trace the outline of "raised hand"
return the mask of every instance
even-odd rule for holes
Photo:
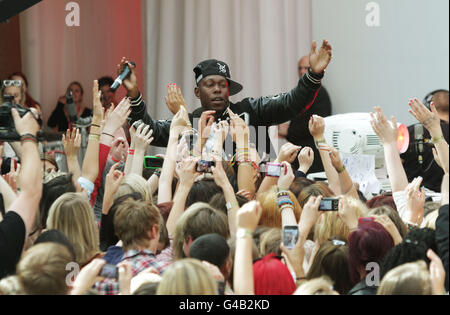
[[[188,125],[189,119],[187,121],[186,118],[188,116],[186,108],[182,105],[179,110],[175,115],[172,120],[170,127],[170,131],[178,136],[181,132],[185,130]]]
[[[181,106],[184,106],[186,109],[186,103],[181,91],[181,88],[174,83],[172,83],[168,85],[167,93],[169,95],[165,96],[165,100],[166,104],[169,109],[174,115],[179,111]]]
[[[237,213],[237,227],[252,231],[253,232],[256,228],[259,222],[261,216],[262,210],[260,203],[257,201],[250,201],[242,206]]]
[[[215,120],[214,115],[216,112],[212,110],[208,110],[210,111],[204,111],[201,115],[198,124],[198,130],[200,138],[201,138],[202,144],[206,142],[210,135],[211,129],[211,127]]]
[[[81,146],[81,139],[80,130],[77,128],[70,131],[70,129],[66,130],[66,135],[62,134],[62,143],[67,157],[77,156]]]
[[[196,167],[198,160],[200,159],[196,158],[189,157],[184,159],[181,162],[177,163],[176,172],[178,176],[180,183],[180,185],[184,185],[190,187],[194,184],[195,180],[202,173],[200,173],[196,171]]]
[[[404,216],[405,220],[411,223],[420,225],[423,219],[424,214],[425,194],[424,190],[420,188],[423,178],[421,177],[417,177],[406,187],[405,191],[407,202],[406,211]]]
[[[429,269],[431,281],[432,291],[432,295],[442,295],[446,293],[445,286],[445,282],[446,272],[443,265],[442,261],[436,253],[430,248],[427,252],[427,256],[430,260]]]
[[[139,94],[138,83],[135,68],[130,62],[127,58],[123,57],[121,60],[120,64],[117,65],[117,74],[119,75],[124,69],[127,64],[131,68],[131,72],[129,76],[123,80],[123,85],[126,89],[127,91],[127,95],[132,98],[136,98]]]
[[[230,136],[231,134],[233,140],[239,148],[240,147],[248,147],[250,131],[244,120],[234,113],[232,111],[230,108],[227,108],[231,122],[230,125]]]
[[[439,115],[437,111],[433,102],[432,102],[430,106],[431,110],[430,110],[416,98],[409,100],[409,106],[412,108],[408,111],[431,133],[435,132],[438,133],[441,131]]]
[[[331,60],[332,56],[332,48],[328,41],[324,39],[321,47],[317,50],[317,42],[313,40],[312,47],[309,58],[310,60],[310,67],[313,73],[317,73],[318,74],[323,72],[327,67]]]
[[[277,163],[281,163],[285,161],[291,163],[294,161],[300,151],[301,147],[288,142],[281,147],[277,159]]]
[[[328,152],[330,157],[331,162],[334,168],[339,172],[344,169],[344,165],[339,154],[338,150],[329,146],[325,144],[319,144],[318,146],[319,150]]]
[[[338,211],[338,215],[339,217],[349,229],[351,231],[357,229],[358,225],[358,220],[359,218],[358,211],[356,203],[352,202],[349,198],[345,197],[340,197],[339,200]]]
[[[395,144],[397,140],[398,134],[398,130],[397,123],[394,116],[391,117],[391,123],[390,125],[380,107],[374,107],[375,113],[370,113],[371,117],[371,125],[374,131],[377,135],[380,140],[383,144]]]
[[[114,109],[110,108],[112,110],[106,119],[104,127],[102,132],[110,135],[114,135],[117,130],[125,123],[128,117],[131,112],[131,103],[129,98],[125,97],[121,101]]]
[[[308,125],[310,133],[313,137],[315,141],[322,140],[324,139],[325,124],[324,119],[320,116],[316,115],[312,115],[309,121],[309,125]]]
[[[306,147],[302,148],[298,156],[299,166],[299,170],[306,174],[310,168],[314,161],[314,151],[309,147]]]
[[[104,115],[103,108],[101,100],[101,96],[102,92],[99,90],[98,81],[94,79],[93,88],[93,123],[98,123],[102,121]]]
[[[295,178],[291,165],[288,162],[284,161],[285,162],[282,162],[283,166],[282,168],[280,177],[278,179],[278,188],[281,190],[288,190]]]
[[[145,151],[154,139],[152,136],[153,132],[149,125],[141,124],[137,129],[133,140],[136,152],[137,151]]]

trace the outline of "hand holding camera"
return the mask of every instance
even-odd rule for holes
[[[280,170],[280,175],[278,179],[278,188],[281,190],[289,190],[289,188],[295,178],[292,168],[289,163],[285,162],[284,161],[281,165]],[[271,167],[268,167],[269,170]],[[269,171],[268,170],[268,173],[269,175]]]

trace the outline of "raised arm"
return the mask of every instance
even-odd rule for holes
[[[134,149],[133,162],[131,167],[130,174],[136,174],[142,176],[144,157],[147,149],[153,140],[152,136],[153,132],[148,125],[142,124],[137,128],[133,141],[134,143]]]
[[[178,139],[180,135],[187,127],[187,123],[184,117],[183,111],[187,112],[184,107],[181,107],[178,113],[174,117],[172,121],[170,129],[170,133],[168,145],[165,156],[158,185],[158,203],[168,202],[172,201],[172,185],[174,173],[176,165],[176,160]]]
[[[443,136],[438,113],[433,102],[430,104],[431,111],[425,106],[416,98],[412,100],[411,99],[409,104],[411,108],[409,111],[430,133],[432,140],[437,152],[442,167],[445,173],[449,173],[449,147]]]
[[[93,112],[92,125],[91,123],[89,138],[85,156],[83,161],[81,173],[81,177],[82,177],[88,180],[92,183],[94,183],[98,175],[99,169],[99,146],[101,130],[101,123],[103,119],[103,112],[102,105],[100,100],[101,92],[98,88],[98,82],[99,81],[95,80],[93,86]]]
[[[313,42],[310,57],[310,68],[306,74],[300,79],[297,86],[288,93],[284,93],[275,97],[265,97],[249,100],[251,106],[255,112],[261,125],[273,125],[283,123],[290,120],[306,108],[310,107],[314,102],[321,85],[321,80],[324,75],[324,71],[331,60],[332,54],[332,49],[327,40],[324,40],[321,47],[317,50],[317,45],[315,41]]]
[[[77,185],[78,178],[81,176],[81,172],[80,167],[78,160],[78,155],[81,145],[81,136],[78,128],[71,131],[68,128],[66,135],[62,134],[62,142],[66,156],[66,159],[69,173],[72,173],[73,175],[72,179],[75,185]]]
[[[238,231],[236,235],[236,247],[234,261],[234,274],[233,272],[234,293],[238,295],[254,295],[253,267],[252,258],[253,237],[252,236],[258,224],[262,212],[261,205],[256,201],[251,201],[238,210],[237,217],[237,225]]]
[[[38,123],[31,113],[28,113],[21,118],[16,109],[12,109],[11,111],[16,129],[21,138],[22,159],[21,170],[19,176],[19,180],[21,184],[21,192],[17,199],[14,200],[8,210],[16,212],[21,217],[24,222],[26,230],[26,236],[30,233],[36,217],[42,193],[42,169],[35,166],[40,165],[40,157],[37,144],[36,136],[39,129]]]
[[[375,113],[371,113],[371,124],[374,131],[376,133],[383,145],[386,167],[393,193],[403,191],[408,184],[407,176],[404,170],[396,143],[398,134],[398,129],[396,121],[392,115],[391,119],[392,125],[388,123],[386,117],[380,107],[374,107]]]
[[[143,99],[142,95],[139,91],[136,73],[136,67],[131,64],[129,60],[123,57],[121,61],[117,66],[117,72],[119,75],[127,64],[131,68],[131,74],[123,80],[123,86],[126,90],[128,95],[131,99],[131,113],[129,117],[130,125],[137,121],[142,119],[153,131],[153,136],[154,138],[153,145],[161,147],[166,147],[169,139],[170,121],[153,120],[153,119],[147,112],[147,106]]]
[[[200,173],[196,172],[196,167],[198,159],[189,157],[189,158],[183,160],[179,163],[177,167],[177,171],[179,178],[179,185],[173,201],[173,205],[166,223],[167,230],[169,235],[174,235],[176,224],[179,218],[183,213],[185,209],[185,205],[186,199],[193,185],[196,178]]]
[[[319,150],[319,152],[329,185],[331,190],[337,195],[341,194],[339,179],[339,175],[333,166],[329,155],[329,151]],[[325,125],[324,120],[321,116],[314,115],[310,117],[309,126],[310,133],[313,137],[317,147],[321,144],[326,144],[326,141],[324,137]]]

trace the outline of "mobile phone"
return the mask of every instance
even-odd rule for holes
[[[110,264],[105,264],[102,268],[99,273],[99,276],[109,278],[118,279],[118,269],[116,265]]]
[[[338,211],[339,203],[339,199],[337,198],[328,198],[324,197],[324,199],[323,197],[319,206],[319,211]]]
[[[283,164],[272,163],[268,162],[267,164],[266,162],[266,175],[272,177],[280,177],[281,175],[281,171],[283,167]]]
[[[198,161],[196,170],[198,171],[196,172],[207,173],[212,173],[211,167],[214,166],[215,166],[215,161],[211,161],[202,160]]]
[[[298,230],[298,226],[294,225],[283,226],[283,242],[284,246],[288,249],[293,249],[296,244],[298,239],[298,235],[299,231]]]
[[[148,169],[158,169],[162,168],[164,160],[163,158],[155,156],[145,156],[144,159],[144,167]]]

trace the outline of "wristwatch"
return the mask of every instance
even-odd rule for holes
[[[247,236],[253,237],[253,232],[250,230],[242,228],[240,228],[237,230],[236,237],[238,239],[243,238]]]

